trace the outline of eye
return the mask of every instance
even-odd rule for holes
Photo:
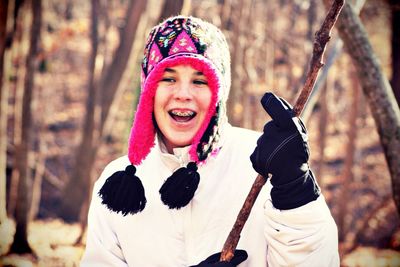
[[[171,83],[175,82],[175,79],[170,77],[164,77],[159,81],[162,82]]]
[[[206,80],[200,79],[197,79],[193,80],[193,83],[196,85],[208,85],[208,81]]]

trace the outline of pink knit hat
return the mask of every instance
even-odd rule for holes
[[[104,204],[111,210],[124,215],[136,213],[144,209],[146,202],[144,188],[139,178],[135,175],[136,169],[147,156],[155,143],[156,126],[153,117],[154,99],[158,84],[166,68],[178,65],[189,65],[201,72],[207,77],[208,85],[211,91],[211,103],[204,120],[199,130],[195,135],[190,146],[189,154],[191,162],[185,167],[179,168],[167,179],[160,190],[161,199],[168,207],[178,209],[187,205],[193,197],[200,181],[200,176],[197,170],[198,164],[204,164],[210,155],[216,155],[220,148],[218,143],[221,126],[226,120],[226,101],[228,97],[230,86],[230,57],[228,45],[222,32],[215,26],[200,19],[192,17],[176,16],[168,19],[153,28],[150,33],[145,48],[141,74],[141,91],[140,98],[129,139],[128,157],[131,164],[123,171],[118,171],[108,178],[99,192]]]

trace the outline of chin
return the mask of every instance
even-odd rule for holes
[[[175,147],[183,147],[187,146],[191,144],[192,139],[188,140],[184,140],[181,139],[177,140],[171,140],[170,143]]]
[[[167,138],[170,144],[174,147],[184,147],[190,145],[192,142],[194,135],[192,136],[193,135],[188,136],[186,133],[184,136],[179,134],[180,133],[175,133],[177,134],[172,134]]]

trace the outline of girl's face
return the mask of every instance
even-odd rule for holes
[[[200,128],[207,114],[211,100],[211,91],[208,85],[208,81],[206,76],[189,65],[179,65],[168,68],[166,68],[161,79],[158,83],[154,101],[154,114],[158,127],[161,132],[163,140],[166,145],[168,152],[172,153],[173,148],[186,146],[191,144],[192,140]]]

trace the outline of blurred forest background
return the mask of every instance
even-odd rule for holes
[[[88,204],[92,185],[108,162],[126,152],[126,143],[139,93],[139,67],[145,39],[149,29],[163,18],[179,13],[204,18],[223,29],[231,48],[233,73],[232,88],[229,103],[229,119],[233,125],[260,130],[268,118],[258,102],[264,91],[271,90],[293,103],[303,85],[311,57],[314,37],[327,12],[323,1],[311,0],[118,0],[114,1],[102,0],[0,0],[0,81],[1,89],[0,142],[0,266],[77,266],[84,248]],[[400,200],[400,114],[399,110],[400,90],[400,6],[397,0],[348,0],[336,25],[324,57],[325,64],[316,83],[315,90],[302,115],[309,129],[311,150],[311,164],[339,228],[341,261],[343,266],[400,266],[400,231],[399,222]]]

